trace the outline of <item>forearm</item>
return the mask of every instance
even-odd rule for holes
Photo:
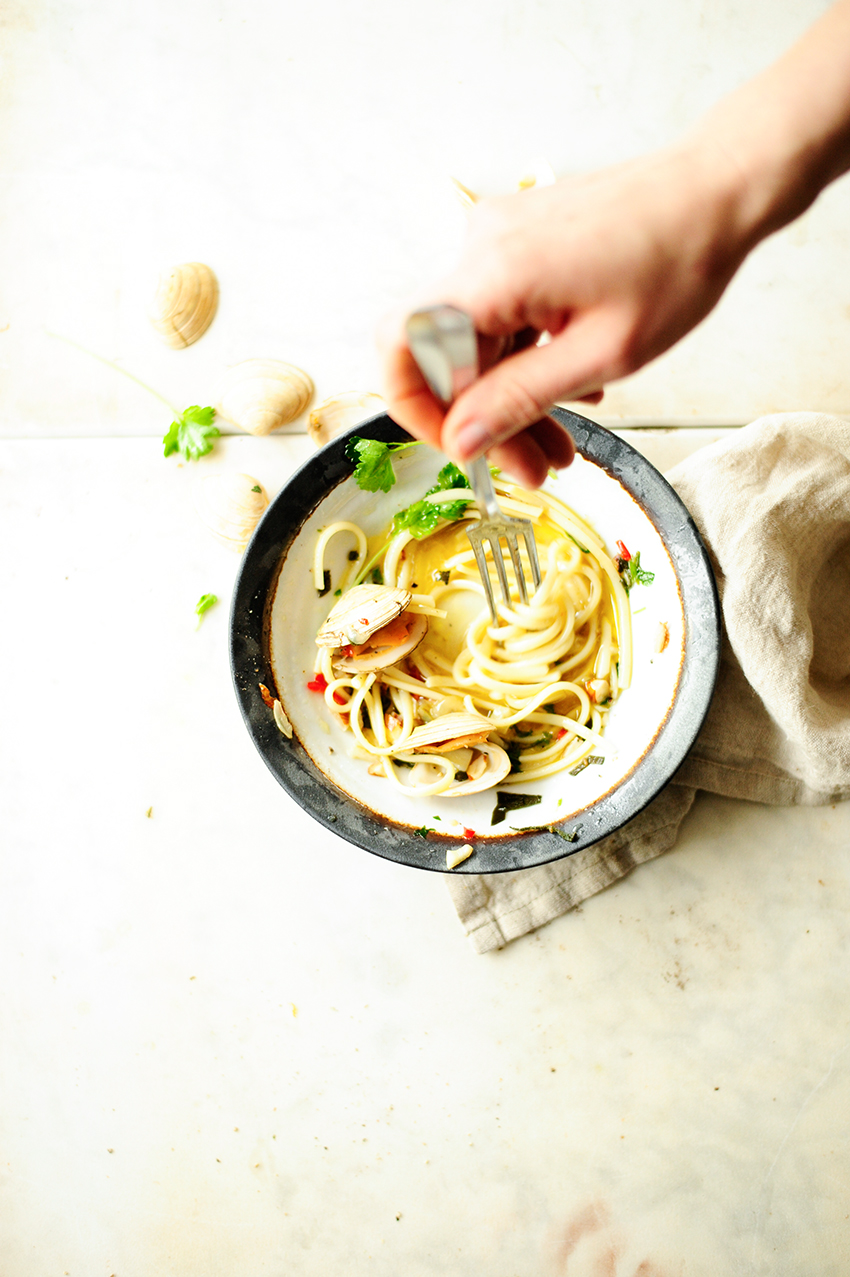
[[[780,60],[710,110],[687,140],[704,149],[724,171],[735,203],[737,227],[745,251],[804,212],[827,184],[850,169],[850,0],[838,0]]]

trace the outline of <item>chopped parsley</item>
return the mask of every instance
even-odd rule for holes
[[[622,557],[618,558],[616,562],[621,581],[627,594],[636,585],[649,585],[655,580],[655,574],[641,567],[640,562],[640,551],[627,559]]]
[[[414,830],[414,836],[418,836],[424,839],[427,838],[428,834],[436,831],[428,827],[423,825],[421,828]]]
[[[251,491],[257,493],[262,493],[262,488],[258,483],[251,487]]]
[[[361,489],[374,492],[381,491],[388,493],[397,481],[392,462],[392,453],[416,446],[420,446],[418,441],[391,443],[354,436],[346,443],[346,455],[349,460],[355,463],[354,480]]]
[[[166,458],[176,452],[180,453],[188,460],[198,459],[212,450],[214,438],[220,436],[220,431],[213,423],[215,412],[214,407],[202,407],[194,405],[186,409],[173,421],[163,440],[163,454]]]
[[[218,603],[218,596],[212,593],[202,594],[195,607],[195,612],[198,617],[198,627],[204,615],[208,610]]]
[[[578,829],[574,831],[568,832],[559,829],[553,825],[545,827],[549,832],[557,836],[570,843],[574,843],[578,839],[579,833]]]
[[[440,492],[470,487],[468,478],[450,461],[440,470],[436,484],[429,489],[423,498],[397,513],[392,521],[391,538],[407,530],[416,540],[428,536],[442,520],[457,520],[462,516],[473,497],[444,502],[432,502],[424,499]]]
[[[539,804],[542,800],[542,796],[533,794],[520,794],[504,791],[496,791],[497,803],[493,810],[491,821],[491,826],[502,823],[508,811],[517,810]]]
[[[568,773],[572,776],[576,776],[582,772],[585,768],[593,764],[604,764],[605,758],[601,756],[589,756],[584,759],[573,769]]]

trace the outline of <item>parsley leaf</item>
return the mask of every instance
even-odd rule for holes
[[[655,574],[640,567],[640,552],[637,552],[631,561],[630,566],[630,572],[632,580],[632,584],[638,584],[649,585],[655,580]]]
[[[425,497],[394,515],[390,536],[394,536],[403,531],[408,531],[415,539],[421,539],[429,535],[442,520],[454,521],[460,518],[473,498],[463,498],[445,502],[431,502],[424,499],[439,492],[471,487],[468,480],[455,464],[449,461],[439,472],[436,484],[426,492]]]
[[[638,551],[630,559],[618,558],[617,563],[621,581],[627,594],[634,585],[649,585],[655,580],[655,574],[641,567],[640,562],[640,552]]]
[[[391,443],[361,437],[355,435],[347,442],[345,451],[348,459],[355,463],[354,480],[362,490],[388,493],[397,480],[392,464],[391,453],[418,445],[418,441]]]
[[[196,615],[198,616],[198,625],[199,627],[204,614],[218,602],[218,596],[211,593],[201,595],[195,608]]]
[[[213,446],[212,440],[221,433],[213,423],[215,412],[214,407],[202,407],[194,405],[186,409],[171,425],[163,440],[165,458],[178,451],[188,460],[197,459],[211,451]]]
[[[533,794],[518,794],[506,791],[497,791],[496,795],[497,801],[491,816],[491,826],[498,824],[503,822],[508,811],[516,810],[539,804],[542,800],[542,796]]]

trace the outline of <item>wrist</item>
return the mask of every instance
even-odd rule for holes
[[[688,140],[717,165],[717,180],[733,210],[734,235],[750,247],[804,213],[824,187],[850,168],[850,0],[839,0],[778,62],[720,102],[702,118]]]

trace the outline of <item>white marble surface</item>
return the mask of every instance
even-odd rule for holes
[[[304,366],[316,379],[319,397],[349,389],[378,388],[371,332],[376,315],[455,259],[465,223],[448,175],[484,192],[509,189],[541,153],[561,176],[625,158],[675,139],[713,101],[775,58],[826,6],[824,0],[760,0],[735,8],[662,0],[640,7],[565,0],[434,0],[426,8],[409,0],[323,1],[308,5],[272,0],[154,0],[131,11],[108,0],[12,0],[3,10],[0,120],[0,341],[0,436],[158,433],[161,411],[141,391],[45,335],[56,331],[119,361],[180,404],[210,401],[222,368],[244,358],[272,355]],[[850,178],[828,190],[802,220],[758,248],[712,316],[673,352],[608,392],[603,414],[608,420],[744,422],[766,411],[810,409],[850,412]],[[221,280],[221,310],[206,339],[185,353],[168,350],[148,326],[147,309],[159,271],[190,259],[210,262]]]
[[[192,468],[164,461],[154,440],[37,440],[0,443],[0,528],[3,829],[0,881],[2,1067],[0,1253],[9,1276],[223,1277],[498,1273],[500,1277],[715,1277],[719,1274],[843,1277],[848,1265],[850,1046],[846,994],[850,948],[850,808],[782,811],[704,797],[686,822],[678,848],[539,932],[483,959],[468,948],[440,878],[385,863],[347,845],[305,816],[268,774],[241,724],[227,669],[227,604],[219,604],[196,630],[193,605],[203,591],[226,598],[239,560],[210,539],[191,511]],[[304,438],[227,438],[201,466],[246,469],[274,488],[311,447]],[[648,454],[666,464],[703,434],[639,435]]]
[[[538,933],[483,959],[468,948],[440,878],[387,864],[354,849],[306,818],[266,772],[241,723],[227,670],[227,598],[239,561],[207,537],[191,510],[194,469],[160,457],[167,411],[130,383],[46,334],[57,331],[123,364],[181,405],[209,401],[223,367],[262,354],[303,364],[324,394],[376,385],[371,327],[379,312],[455,253],[464,225],[446,175],[486,190],[507,189],[538,153],[566,174],[668,141],[717,96],[768,62],[825,7],[821,0],[756,0],[741,10],[660,0],[638,9],[567,0],[366,4],[157,0],[133,10],[101,0],[11,0],[0,27],[0,775],[0,1271],[4,1277],[397,1277],[801,1277],[845,1277],[850,1259],[850,1038],[847,1011],[850,808],[777,811],[716,799],[698,799],[677,849]],[[850,410],[848,183],[843,180],[797,225],[760,248],[714,315],[676,351],[607,394],[607,420],[739,422],[772,408]],[[205,339],[184,353],[162,347],[145,318],[156,272],[191,258],[210,261],[222,282],[221,310]],[[301,421],[287,438],[226,438],[202,465],[251,471],[273,491],[310,450]],[[662,470],[717,431],[634,435]],[[196,630],[193,606],[204,591],[223,598]]]

